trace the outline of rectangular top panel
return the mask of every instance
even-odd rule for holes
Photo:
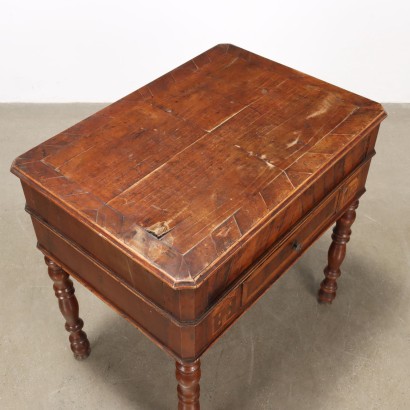
[[[12,171],[117,245],[151,272],[173,286],[183,283],[196,283],[212,271],[212,265],[221,258],[228,257],[231,250],[240,246],[279,210],[281,206],[327,166],[358,137],[381,121],[384,116],[383,108],[376,103],[234,46],[223,44],[213,48],[29,151],[15,160]],[[195,263],[200,254],[201,264]]]

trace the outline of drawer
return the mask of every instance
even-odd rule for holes
[[[247,305],[289,268],[298,258],[314,241],[325,228],[336,219],[336,214],[344,209],[354,198],[359,196],[364,192],[364,188],[370,164],[370,159],[356,170],[334,191],[318,206],[296,225],[296,226],[281,242],[268,252],[257,262],[248,271],[242,284],[242,306]]]
[[[293,232],[285,238],[283,242],[258,263],[252,267],[253,273],[242,283],[242,305],[248,304],[258,293],[272,282],[301,255],[306,248],[311,244],[323,228],[327,226],[334,216],[337,210],[338,198],[338,191],[336,191],[303,220]]]
[[[216,301],[196,323],[195,336],[199,342],[197,348],[199,352],[205,351],[209,344],[218,337],[266,291],[301,255],[340,215],[351,201],[360,196],[364,191],[364,186],[370,161],[366,161],[354,171],[311,211],[303,218],[280,240],[246,270],[242,274],[241,278]]]

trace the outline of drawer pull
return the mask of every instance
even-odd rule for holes
[[[302,248],[302,244],[300,243],[296,240],[292,243],[292,249],[297,252],[300,252]]]

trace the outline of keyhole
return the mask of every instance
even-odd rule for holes
[[[292,243],[292,248],[293,250],[298,252],[302,249],[302,245],[296,240]]]

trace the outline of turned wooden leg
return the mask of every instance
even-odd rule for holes
[[[177,389],[179,402],[178,406],[178,410],[199,410],[200,408],[199,400],[200,392],[200,387],[199,382],[201,374],[200,365],[200,361],[199,359],[191,363],[184,363],[176,362],[176,376],[178,383]]]
[[[79,316],[79,307],[77,299],[74,294],[75,292],[73,284],[68,274],[61,269],[57,264],[45,256],[45,261],[48,267],[48,272],[50,277],[54,283],[53,287],[58,301],[60,310],[66,321],[65,328],[70,333],[69,340],[74,356],[77,360],[82,360],[88,357],[90,353],[90,344],[85,333],[82,329],[84,324],[82,319]]]
[[[324,270],[325,279],[321,282],[318,298],[321,303],[330,303],[336,298],[337,280],[341,274],[340,267],[345,257],[346,251],[346,243],[350,240],[351,232],[351,227],[356,217],[356,210],[360,202],[355,200],[337,222],[332,235],[332,243],[328,252],[328,264]]]

